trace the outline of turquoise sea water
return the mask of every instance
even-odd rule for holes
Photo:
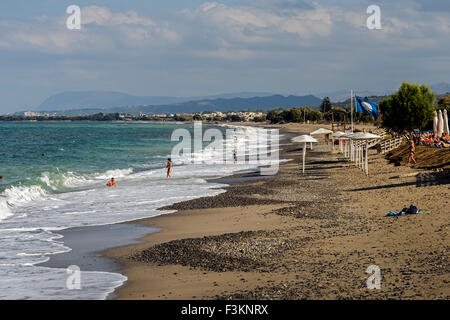
[[[250,146],[264,129],[248,128],[236,130],[223,144],[238,150],[238,165],[214,162],[224,154],[208,148],[194,154],[196,158],[207,160],[194,163],[182,163],[181,158],[174,158],[173,178],[165,179],[165,167],[167,158],[178,141],[170,141],[174,129],[185,129],[193,133],[193,124],[108,123],[96,122],[0,122],[0,175],[5,178],[0,183],[0,289],[0,299],[104,299],[107,294],[126,280],[122,275],[100,272],[82,272],[82,290],[69,290],[66,285],[67,275],[66,269],[56,269],[41,267],[39,263],[47,261],[49,256],[71,250],[61,240],[58,231],[73,227],[110,224],[163,214],[157,208],[177,202],[224,192],[218,184],[207,183],[208,178],[223,177],[241,170],[252,170],[257,165],[242,161],[240,147]],[[105,183],[113,176],[118,182],[118,188],[106,188]],[[232,150],[226,152],[226,157],[231,160]],[[210,142],[200,142],[204,147]],[[222,133],[226,127],[218,127]]]
[[[44,173],[52,178],[62,177],[69,172],[81,176],[105,172],[109,170],[126,169],[132,168],[137,171],[164,166],[163,156],[169,155],[171,149],[176,142],[170,142],[171,134],[176,125],[158,124],[81,122],[77,123],[67,123],[57,122],[39,123],[17,122],[12,123],[2,122],[0,126],[0,175],[4,176],[4,181],[0,182],[0,192],[12,185],[20,186],[35,185],[40,185],[50,192],[54,191],[40,179]],[[64,185],[59,186],[59,191],[63,189]],[[185,125],[188,129],[193,126]]]

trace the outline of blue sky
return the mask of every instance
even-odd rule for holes
[[[0,113],[31,109],[37,106],[48,96],[64,91],[87,90],[109,90],[141,95],[197,96],[230,92],[259,91],[287,94],[308,94],[344,89],[390,91],[398,87],[403,80],[431,84],[450,80],[450,1],[442,0],[357,1],[353,0],[240,0],[219,1],[193,0],[128,0],[43,0],[37,1],[1,0],[0,8]],[[65,24],[67,17],[66,8],[74,3],[82,8],[82,30],[67,30]],[[366,27],[367,7],[372,4],[380,5],[382,30],[370,30]]]

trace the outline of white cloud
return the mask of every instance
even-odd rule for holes
[[[227,48],[223,47],[225,48],[221,48],[214,50],[209,50],[193,53],[197,56],[205,58],[211,58],[223,60],[228,60],[233,61],[244,60],[254,58],[256,54],[254,51],[250,50],[240,49],[242,50],[236,49]]]
[[[316,36],[325,36],[329,35],[331,31],[332,21],[328,12],[324,9],[318,6],[311,10],[301,9],[280,10],[270,9],[262,9],[258,7],[244,6],[228,6],[214,2],[208,2],[200,6],[195,10],[185,10],[184,15],[189,19],[196,22],[200,21],[207,25],[220,31],[220,36],[226,35],[237,40],[257,40],[262,41],[265,37],[274,38],[280,33],[289,33],[294,34],[301,38],[310,38]]]
[[[42,16],[35,18],[32,22],[14,21],[1,21],[0,26],[0,46],[17,50],[24,49],[50,53],[65,54],[88,53],[95,54],[103,52],[117,53],[123,48],[143,48],[155,46],[162,46],[180,41],[180,36],[177,31],[169,28],[167,22],[158,23],[149,17],[139,16],[137,12],[131,11],[124,13],[113,13],[107,8],[92,6],[82,8],[81,16],[82,30],[68,30],[65,23],[68,16],[53,18]]]
[[[335,41],[338,47],[340,38],[346,42],[359,41],[370,43],[376,41],[380,44],[389,45],[399,43],[412,48],[427,44],[434,45],[430,40],[430,34],[437,35],[433,38],[435,42],[450,32],[449,12],[433,13],[422,12],[412,6],[402,10],[404,3],[396,5],[392,4],[382,6],[382,22],[383,30],[371,31],[365,27],[367,16],[365,10],[359,11],[353,7],[319,5],[315,3],[309,6],[295,5],[288,1],[288,6],[228,5],[215,2],[206,2],[195,9],[190,10],[186,9],[178,13],[157,18],[139,15],[136,11],[113,12],[108,8],[96,6],[83,7],[81,14],[82,30],[69,31],[65,27],[66,16],[51,18],[44,16],[38,17],[31,22],[0,22],[0,48],[23,48],[53,53],[98,53],[107,52],[118,55],[122,49],[141,50],[142,55],[156,47],[161,52],[176,47],[187,52],[193,52],[193,56],[210,56],[219,59],[229,59],[237,57],[241,59],[252,59],[258,52],[262,54],[268,49],[299,50],[303,48],[310,48],[328,46],[330,41]]]
[[[137,12],[133,11],[129,11],[124,13],[112,13],[109,8],[94,6],[89,6],[87,7],[83,7],[81,11],[82,23],[84,25],[95,24],[104,26],[113,25],[120,25],[124,24],[131,25],[137,25],[154,27],[158,25],[150,18],[148,17],[143,17],[139,16]]]

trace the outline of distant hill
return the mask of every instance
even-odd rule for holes
[[[300,96],[288,95],[290,96],[276,95],[270,95],[272,96],[245,98],[221,99],[193,101],[170,106],[180,111],[180,108],[184,110],[191,110],[187,112],[196,112],[199,110],[213,110],[222,111],[245,110],[271,110],[277,108],[286,108],[310,106],[319,106],[322,100],[312,95]]]
[[[441,82],[442,83],[438,83],[431,86],[431,88],[435,94],[439,95],[443,94],[450,93],[450,85],[449,83]]]
[[[267,96],[271,95],[270,93],[258,92],[246,92],[232,93],[200,97],[179,97],[157,96],[136,96],[118,92],[108,91],[77,91],[73,92],[65,92],[54,95],[48,98],[36,108],[36,111],[64,111],[78,109],[88,109],[113,108],[129,106],[152,105],[166,105],[183,102],[208,99],[231,98],[246,98],[258,96]]]
[[[316,94],[315,95],[320,98],[329,97],[332,102],[344,102],[348,100],[350,95],[350,90],[345,89],[331,92],[324,92]],[[385,96],[393,93],[399,88],[393,89],[395,90],[385,92],[381,91],[369,90],[354,90],[354,94],[363,97]],[[441,82],[430,86],[430,87],[436,95],[441,95],[446,93],[450,93],[450,84],[445,82]]]
[[[224,112],[231,111],[258,110],[263,110],[265,111],[280,108],[302,107],[306,106],[318,108],[322,100],[312,95],[300,96],[292,96],[272,95],[264,97],[238,98],[223,99],[225,98],[199,100],[161,105],[154,105],[150,106],[144,105],[129,106],[98,108],[82,108],[67,110],[51,110],[53,109],[41,110],[49,113],[53,113],[67,115],[82,115],[98,113],[113,113],[117,112],[122,113],[128,113],[138,115],[139,113],[152,114],[181,113],[188,113],[208,111],[220,111]]]
[[[388,97],[388,95],[372,96],[370,96],[360,95],[361,98],[369,100],[379,104],[380,102]],[[347,100],[340,102],[334,102],[332,103],[333,107],[340,107],[345,109],[350,110],[351,106],[350,98],[347,99]],[[355,101],[354,99],[353,104],[354,111],[356,110]]]
[[[336,103],[340,102],[343,102],[347,100],[350,100],[350,90],[339,90],[337,91],[331,92],[327,92],[316,94],[319,98],[323,98],[328,97],[331,99],[329,100]],[[354,90],[354,94],[360,96],[360,97],[373,96],[383,96],[387,94],[390,94],[390,92],[385,92],[369,90]]]

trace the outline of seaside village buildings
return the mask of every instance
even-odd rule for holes
[[[263,112],[229,112],[225,113],[219,111],[215,112],[194,113],[174,114],[160,114],[148,115],[141,113],[140,118],[150,117],[159,119],[164,120],[170,120],[174,118],[181,117],[189,119],[192,119],[196,117],[200,117],[205,120],[211,120],[220,118],[221,119],[225,119],[226,117],[237,116],[243,121],[252,121],[257,118],[265,117],[267,115]]]
[[[262,112],[230,112],[210,111],[212,112],[194,113],[170,114],[146,114],[142,112],[138,115],[119,113],[104,114],[102,113],[92,115],[78,116],[84,119],[81,120],[102,120],[137,121],[141,120],[158,121],[188,121],[195,120],[218,121],[252,121],[266,117],[266,113]],[[54,119],[59,120],[62,118],[70,120],[71,116],[67,116],[54,114],[44,114],[36,112],[28,111],[21,114],[21,115],[32,120],[38,118],[44,118],[50,120]]]
[[[260,112],[230,112],[226,113],[218,112],[213,112],[211,113],[203,113],[202,116],[204,118],[211,118],[213,119],[218,117],[220,118],[224,118],[228,116],[236,116],[240,117],[243,121],[252,121],[256,118],[264,117],[266,113]]]

